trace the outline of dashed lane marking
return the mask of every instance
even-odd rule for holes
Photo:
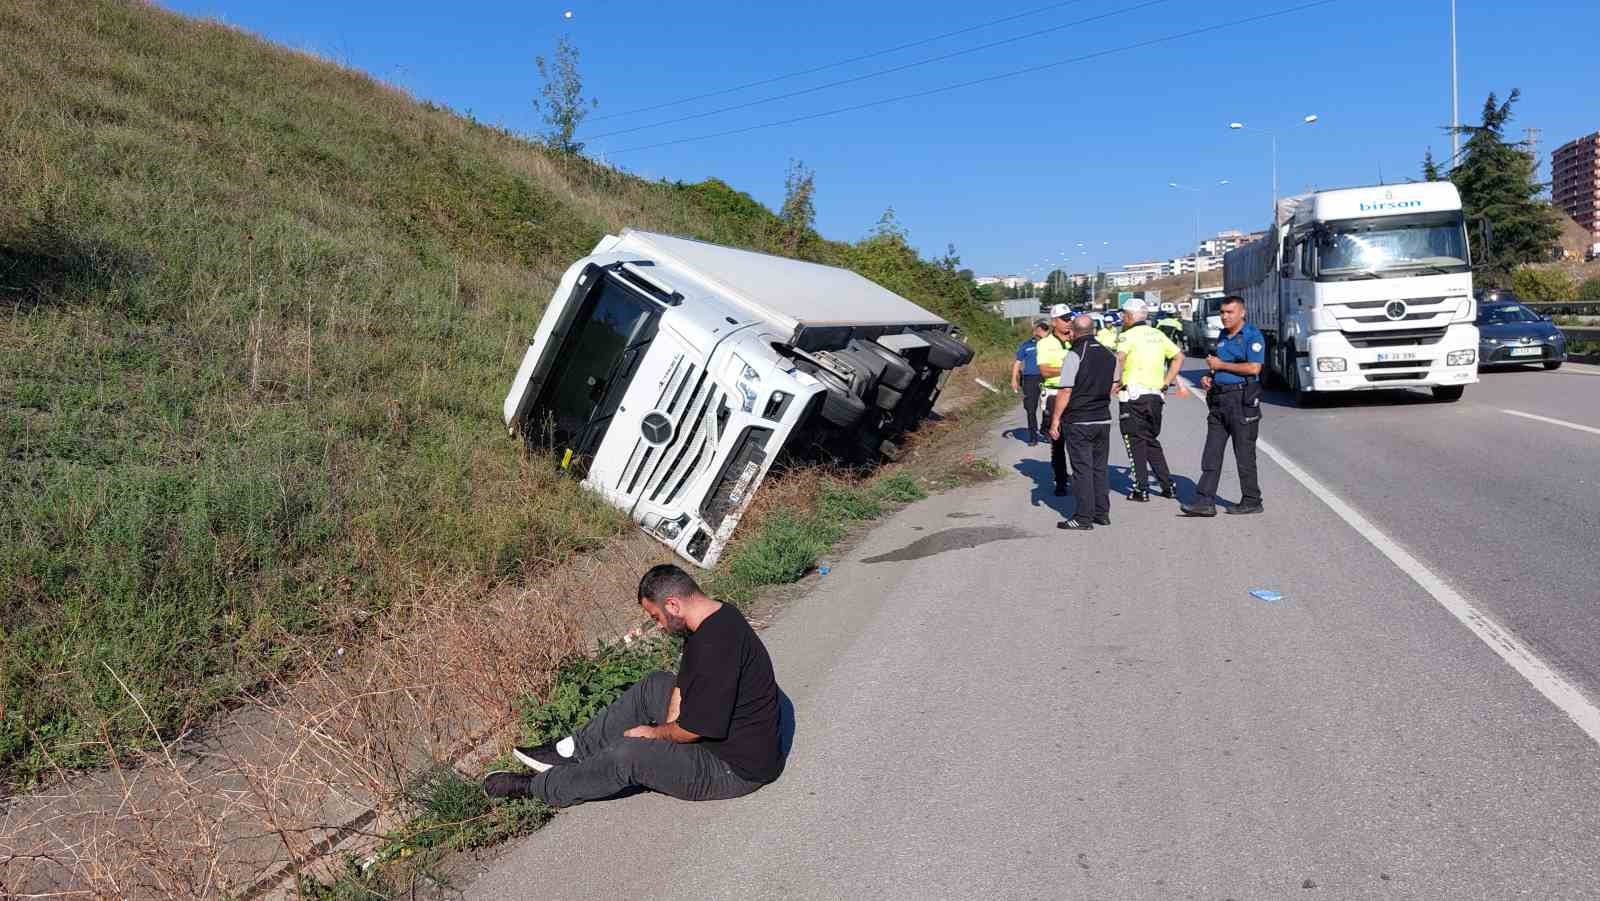
[[[1502,408],[1501,412],[1511,415],[1559,426],[1600,436],[1600,428],[1591,427],[1563,420],[1520,411]]]
[[[1268,442],[1257,440],[1257,447],[1322,502],[1393,563],[1518,673],[1542,695],[1564,713],[1596,743],[1600,745],[1600,710],[1584,694],[1524,645],[1507,629],[1485,614],[1359,512]],[[1505,409],[1509,413],[1600,434],[1600,430]],[[1196,391],[1194,396],[1204,402],[1204,398]]]

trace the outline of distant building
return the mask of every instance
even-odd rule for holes
[[[1225,253],[1265,236],[1263,232],[1244,233],[1237,230],[1225,230],[1209,238],[1202,240],[1197,250],[1199,256],[1210,256],[1220,259]]]
[[[1569,142],[1556,149],[1551,157],[1552,182],[1551,187],[1553,203],[1589,232],[1592,245],[1600,245],[1600,131]]]

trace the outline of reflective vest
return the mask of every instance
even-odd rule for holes
[[[1178,346],[1160,330],[1139,322],[1122,332],[1118,349],[1119,353],[1125,354],[1122,383],[1127,386],[1149,392],[1158,392],[1162,389],[1168,362],[1180,352]]]
[[[1119,352],[1120,330],[1112,327],[1106,327],[1095,334],[1096,341],[1114,353]]]
[[[1058,375],[1046,377],[1042,383],[1044,388],[1057,391],[1060,387],[1059,369],[1063,365],[1070,346],[1070,341],[1058,337],[1053,333],[1038,340],[1036,347],[1036,358],[1038,365],[1054,367],[1058,370]]]

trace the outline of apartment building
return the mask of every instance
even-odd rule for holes
[[[1563,210],[1588,231],[1594,245],[1600,246],[1600,131],[1561,145],[1551,156],[1552,185],[1551,189],[1553,204]]]

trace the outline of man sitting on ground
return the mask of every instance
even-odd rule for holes
[[[664,564],[651,568],[639,583],[639,604],[664,632],[686,637],[678,675],[658,671],[642,679],[572,735],[537,748],[514,748],[514,755],[534,773],[493,772],[483,783],[487,795],[498,798],[533,797],[559,808],[611,797],[629,788],[642,787],[685,800],[719,800],[743,796],[776,779],[784,766],[780,748],[778,688],[767,649],[737,609],[707,597],[692,578],[676,565]]]

